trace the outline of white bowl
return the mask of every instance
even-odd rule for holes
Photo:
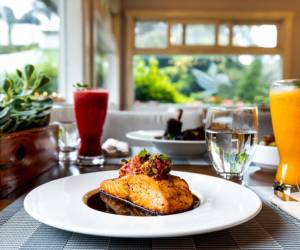
[[[258,166],[264,169],[272,170],[276,170],[279,164],[279,156],[277,147],[271,146],[269,146],[257,145],[252,161],[254,163]]]
[[[135,131],[127,133],[126,136],[129,139],[152,143],[157,150],[164,154],[169,155],[173,157],[196,157],[206,152],[206,144],[205,140],[199,141],[176,140],[157,139],[157,137],[161,137],[165,131],[159,130],[141,130],[139,131]]]

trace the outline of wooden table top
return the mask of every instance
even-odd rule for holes
[[[0,211],[21,196],[27,193],[36,187],[42,184],[58,178],[92,172],[110,170],[116,170],[121,166],[111,165],[106,165],[102,168],[96,167],[80,167],[76,165],[65,165],[61,164],[53,167],[43,173],[39,176],[8,195],[8,196],[3,199],[0,199]],[[250,186],[271,186],[273,182],[275,175],[275,171],[264,171],[257,167],[251,166],[246,173],[244,179],[246,185]],[[191,172],[215,176],[216,174],[212,166],[197,166],[184,165],[180,166],[173,166],[174,170]]]

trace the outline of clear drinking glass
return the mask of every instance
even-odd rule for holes
[[[54,105],[51,116],[52,121],[59,126],[59,136],[58,140],[59,146],[59,158],[60,162],[66,163],[75,162],[77,158],[77,153],[80,141],[75,120],[73,106],[71,105]]]
[[[254,152],[257,141],[258,121],[258,114],[257,107],[211,107],[208,111],[206,119],[206,128],[205,126],[207,148],[212,164],[218,175],[224,178],[241,182],[246,169],[251,161],[252,156]]]
[[[58,124],[59,128],[59,150],[60,152],[59,156],[59,160],[63,162],[75,162],[77,157],[77,152],[76,152],[78,148],[80,140],[78,135],[76,123],[73,121],[57,121],[56,124]]]
[[[277,170],[274,189],[276,195],[285,200],[291,199],[289,197],[295,193],[300,191],[300,149],[299,145],[300,137],[300,79],[292,79],[290,80],[283,80],[275,82],[271,85],[270,94],[270,105],[272,121],[276,144],[278,148],[280,158],[280,162]]]

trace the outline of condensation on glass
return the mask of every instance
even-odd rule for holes
[[[138,48],[166,48],[167,46],[167,24],[166,22],[158,21],[137,21],[135,24],[135,30],[134,28],[135,36],[135,47]]]
[[[214,45],[215,43],[215,25],[213,24],[188,24],[187,26],[186,24],[186,29],[185,40],[187,45]]]
[[[273,48],[277,46],[277,26],[273,24],[262,24],[260,25],[234,25],[233,28],[233,45],[235,46],[239,46],[246,47],[253,46],[258,47]]]
[[[0,75],[15,72],[16,68],[22,68],[29,63],[33,64],[37,69],[42,71],[51,78],[52,84],[49,84],[46,90],[49,92],[57,91],[59,58],[59,39],[60,19],[58,11],[57,1],[27,0],[7,0],[5,1],[0,1],[0,28],[1,32],[0,37]]]

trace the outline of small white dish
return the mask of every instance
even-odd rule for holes
[[[185,179],[188,183],[193,193],[200,198],[201,202],[200,206],[192,210],[182,213],[172,215],[147,217],[126,216],[110,214],[89,208],[83,201],[83,196],[88,192],[98,187],[103,180],[118,177],[118,171],[104,171],[63,178],[52,181],[36,188],[27,195],[24,201],[24,208],[32,217],[48,225],[61,229],[73,232],[92,235],[115,237],[143,238],[154,237],[169,237],[199,234],[222,230],[228,228],[241,224],[253,218],[260,212],[262,204],[257,195],[252,191],[243,186],[225,180],[220,178],[185,172],[172,171],[172,174],[177,175]]]
[[[279,156],[277,147],[271,146],[257,145],[256,148],[252,161],[254,164],[263,169],[270,170],[276,170],[279,164]]]
[[[163,136],[164,130],[141,130],[139,131],[135,131],[127,133],[126,137],[130,139],[135,140],[152,143],[155,148],[160,152],[171,156],[176,158],[189,157],[198,157],[206,151],[206,144],[205,140],[201,141],[174,140],[157,139],[157,137]]]

